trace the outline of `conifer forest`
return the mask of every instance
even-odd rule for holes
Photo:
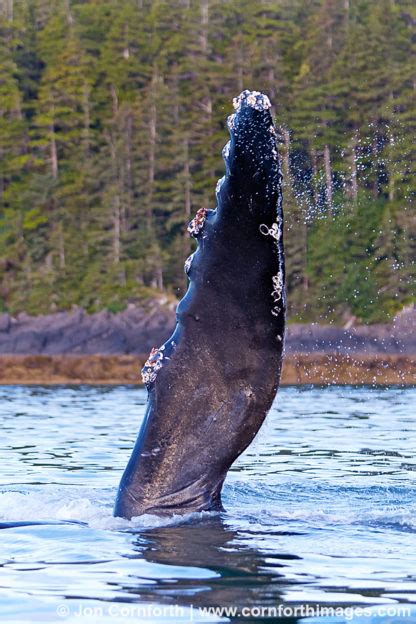
[[[142,303],[162,293],[172,300],[181,296],[187,284],[182,264],[194,247],[185,227],[199,207],[215,208],[215,183],[224,173],[221,151],[228,138],[226,119],[232,112],[232,99],[244,89],[255,89],[268,94],[274,106],[284,181],[285,238],[289,320],[344,323],[353,317],[364,323],[384,322],[415,299],[416,220],[414,204],[415,170],[416,81],[414,51],[416,12],[413,0],[0,0],[0,312],[39,314],[81,306],[90,312],[106,309],[116,312],[131,303]]]

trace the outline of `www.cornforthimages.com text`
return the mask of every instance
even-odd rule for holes
[[[297,605],[280,604],[275,606],[249,606],[245,607],[229,606],[197,607],[191,604],[187,607],[176,605],[122,604],[97,605],[77,604],[65,602],[57,606],[56,614],[63,620],[68,617],[109,617],[122,620],[136,617],[147,618],[171,618],[183,622],[200,622],[212,620],[213,617],[226,619],[231,618],[285,618],[326,617],[343,617],[346,621],[358,617],[400,617],[405,618],[411,616],[411,606],[394,604],[371,606],[321,606],[305,604]]]

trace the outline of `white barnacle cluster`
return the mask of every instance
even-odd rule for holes
[[[218,180],[216,186],[216,194],[218,194],[221,188],[221,187],[225,180],[225,176],[224,176]]]
[[[200,208],[197,212],[195,216],[188,225],[187,230],[191,236],[195,237],[199,234],[203,227],[206,219],[207,212],[205,208]]]
[[[281,311],[281,307],[278,303],[282,300],[283,288],[283,273],[281,269],[277,275],[272,278],[273,285],[272,296],[274,301],[274,305],[271,312],[274,316],[278,316]]]
[[[187,258],[184,264],[184,270],[186,275],[188,275],[190,270],[193,258],[195,254],[195,252],[194,252]]]
[[[229,130],[233,130],[235,127],[235,114],[231,114],[227,119],[227,125],[229,129]]]
[[[222,151],[222,155],[224,159],[227,159],[229,156],[230,151],[231,143],[229,140],[224,147]]]
[[[277,241],[280,241],[282,234],[281,227],[279,222],[275,222],[269,227],[265,224],[261,224],[259,227],[260,232],[264,235],[267,236],[269,235]]]
[[[272,309],[272,313],[274,316],[278,316],[281,310],[279,302],[283,300],[283,291],[284,285],[283,272],[281,268],[277,275],[272,277],[273,285],[272,296],[274,301],[274,305]],[[280,216],[277,217],[277,222],[273,223],[270,227],[265,224],[261,224],[259,227],[260,232],[265,236],[270,236],[279,243],[282,236],[282,220]],[[280,262],[282,264],[281,253],[281,249],[278,243],[278,250]]]
[[[163,364],[164,355],[163,353],[165,346],[163,345],[160,349],[152,348],[150,354],[141,371],[142,381],[147,387],[155,381],[157,376],[158,371],[160,370]]]
[[[242,104],[244,103],[258,111],[263,111],[267,110],[271,108],[271,103],[267,95],[263,94],[258,91],[251,91],[246,89],[237,97],[233,99],[233,103],[234,109],[238,112],[241,108]]]

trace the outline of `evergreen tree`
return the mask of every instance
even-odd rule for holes
[[[254,3],[248,0],[92,0],[21,0],[3,3],[0,9],[0,307],[13,313],[23,310],[36,313],[82,305],[89,311],[105,308],[117,311],[130,302],[146,299],[161,291],[177,297],[187,285],[182,264],[193,248],[185,224],[200,207],[215,207],[215,184],[225,171],[220,151],[228,139],[225,120],[233,97],[246,88],[267,91],[276,107],[284,179],[289,317],[298,320],[338,319],[352,315],[368,323],[385,319],[414,299],[415,255],[414,179],[415,147],[413,32],[415,15],[412,0],[260,0]]]

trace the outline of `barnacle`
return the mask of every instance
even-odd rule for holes
[[[141,371],[142,378],[143,382],[149,390],[149,386],[156,380],[157,373],[163,365],[164,353],[163,355],[164,345],[160,349],[152,348],[148,358],[143,367]]]
[[[187,275],[188,275],[190,270],[193,258],[195,254],[195,252],[194,251],[186,260],[184,266],[184,270]]]
[[[190,222],[187,229],[191,236],[196,237],[202,229],[206,218],[207,210],[204,208],[200,208],[197,212],[195,216]]]
[[[283,272],[280,270],[278,274],[272,278],[273,286],[273,290],[271,294],[273,298],[275,304],[282,300],[283,290]],[[274,316],[278,316],[281,311],[281,307],[278,305],[274,305],[271,312]]]
[[[283,299],[284,277],[281,269],[278,274],[272,278],[273,285],[272,296],[275,304],[272,308],[271,312],[274,316],[278,316],[281,311],[281,305],[275,305]],[[278,243],[281,239],[282,235],[281,219],[278,215],[277,221],[269,227],[265,224],[262,224],[258,227],[261,233],[266,236],[270,236],[275,239]]]
[[[236,111],[240,110],[242,104],[245,103],[249,106],[259,111],[265,111],[271,108],[271,102],[267,96],[257,91],[244,90],[239,96],[233,99],[233,106]]]
[[[229,157],[231,143],[229,140],[224,147],[222,151],[223,158],[226,159]]]
[[[281,228],[278,222],[272,224],[270,228],[265,224],[261,224],[259,228],[260,232],[265,236],[269,235],[278,241],[281,239],[282,233]]]
[[[235,126],[235,114],[231,114],[233,115],[228,116],[227,121],[227,125],[230,130],[233,130]]]
[[[225,176],[224,176],[218,180],[216,186],[216,194],[218,194],[222,185],[223,184],[225,180]]]

